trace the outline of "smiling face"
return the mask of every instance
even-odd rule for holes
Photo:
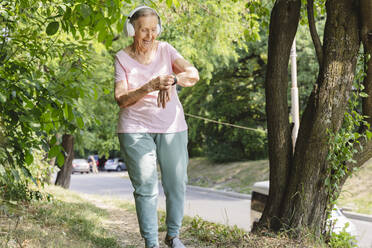
[[[144,52],[151,50],[157,36],[157,30],[158,20],[157,16],[151,15],[147,16],[143,16],[137,19],[134,24],[135,33],[134,40],[137,49]]]

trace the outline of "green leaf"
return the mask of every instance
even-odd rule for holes
[[[368,96],[368,94],[364,92],[360,92],[359,95],[360,97],[367,98]]]
[[[0,102],[5,103],[7,99],[6,96],[1,93],[0,94]]]
[[[29,152],[28,152],[25,157],[25,161],[27,165],[30,165],[34,160],[34,159],[33,155]]]
[[[86,4],[82,4],[78,6],[80,7],[80,13],[83,18],[86,18],[90,16],[92,12],[92,10],[90,6]]]
[[[60,167],[64,165],[65,158],[64,157],[62,153],[63,152],[59,152],[57,156],[57,163]]]
[[[330,179],[328,176],[325,181],[325,185],[328,186],[330,185]]]
[[[46,29],[46,33],[50,36],[54,35],[58,30],[59,28],[59,22],[54,21],[54,22],[49,23]]]
[[[103,29],[99,32],[98,37],[98,42],[103,42],[106,36],[106,31]]]
[[[172,6],[172,2],[174,1],[171,0],[166,0],[166,3],[169,8]]]
[[[179,1],[177,0],[173,0],[173,2],[176,8],[177,6],[177,9],[180,5]]]
[[[98,126],[102,125],[102,124],[101,120],[97,119],[95,119],[95,121]]]
[[[16,181],[19,181],[20,180],[20,176],[18,170],[14,169],[11,169],[11,171]]]
[[[64,20],[69,20],[71,16],[71,12],[72,12],[70,7],[66,7],[66,10],[63,17]]]
[[[68,119],[68,104],[66,103],[65,102],[63,110],[64,118],[67,119]]]
[[[366,135],[368,140],[370,140],[372,137],[372,132],[368,130],[366,130]]]
[[[68,120],[71,121],[74,119],[74,112],[73,114],[72,108],[69,104],[68,106]]]
[[[56,144],[57,140],[56,136],[53,136],[50,142],[50,145],[54,146]]]
[[[60,145],[54,145],[56,146],[52,146],[50,150],[49,149],[48,158],[50,158],[57,157],[59,153],[60,155],[62,148]]]
[[[5,173],[6,173],[4,168],[2,164],[0,164],[0,175],[5,175]]]
[[[79,116],[76,118],[77,126],[81,129],[85,128],[84,127],[84,122],[81,116]]]

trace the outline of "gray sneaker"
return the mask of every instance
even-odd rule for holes
[[[186,248],[183,243],[182,243],[178,237],[171,238],[167,237],[166,236],[165,243],[165,244],[172,248]]]

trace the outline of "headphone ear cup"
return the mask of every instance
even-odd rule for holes
[[[127,34],[129,37],[133,37],[135,35],[135,31],[133,26],[129,21],[127,24]]]
[[[161,30],[162,32],[161,27],[159,23],[157,26],[157,34],[158,36],[161,32]]]

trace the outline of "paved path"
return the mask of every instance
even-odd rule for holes
[[[188,187],[185,206],[185,214],[192,217],[197,215],[205,220],[230,225],[235,225],[248,231],[250,230],[250,200],[241,198],[240,196],[220,193],[207,190],[203,190],[193,187]],[[113,196],[133,202],[133,189],[129,180],[125,178],[126,173],[108,173],[104,172],[97,174],[82,175],[76,174],[72,175],[71,184],[70,189],[77,192],[92,194]],[[359,233],[358,242],[360,248],[372,248],[372,223],[365,221],[350,219],[357,227]],[[165,199],[161,186],[159,186],[160,195],[159,200],[159,208],[165,210]]]
[[[185,205],[185,215],[192,216],[199,216],[206,220],[219,223],[231,225],[235,225],[246,230],[249,230],[250,216],[250,200],[246,199],[242,199],[217,193],[203,191],[188,187]],[[120,175],[124,176],[124,173],[101,173],[97,175],[92,174],[88,175],[73,174],[71,182],[70,189],[77,192],[91,194],[116,196],[116,197],[134,202],[132,193],[133,189],[129,180],[119,176]],[[160,183],[159,185],[159,207],[164,210],[165,208],[165,198]]]

